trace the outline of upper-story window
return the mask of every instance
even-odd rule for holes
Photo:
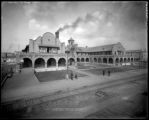
[[[112,55],[112,51],[109,51],[109,55]]]
[[[41,48],[43,47],[39,48],[39,52],[44,53],[48,52],[47,51],[47,48]]]

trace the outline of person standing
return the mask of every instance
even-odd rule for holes
[[[103,70],[103,77],[105,74],[105,70]]]
[[[78,79],[78,77],[76,73],[75,75],[75,79]]]
[[[108,72],[108,76],[110,76],[110,69]]]
[[[71,71],[71,80],[73,80],[73,73]]]
[[[13,74],[13,68],[11,66],[10,73],[12,77]]]

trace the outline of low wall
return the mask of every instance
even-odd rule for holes
[[[68,68],[66,67],[57,67],[59,68],[55,67],[52,67],[48,68],[36,68],[35,71],[38,72],[53,71],[62,70],[66,70]]]

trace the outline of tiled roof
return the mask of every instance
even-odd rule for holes
[[[111,44],[109,45],[105,45],[101,46],[91,47],[86,48],[80,47],[78,48],[77,52],[90,52],[103,51],[111,51],[113,49],[114,45],[117,45],[115,44]]]
[[[86,51],[86,48],[82,47],[77,47],[77,52],[82,52]]]
[[[141,52],[143,50],[126,50],[126,52]]]

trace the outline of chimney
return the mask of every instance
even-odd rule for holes
[[[59,31],[58,31],[56,32],[55,33],[56,39],[59,39]]]

